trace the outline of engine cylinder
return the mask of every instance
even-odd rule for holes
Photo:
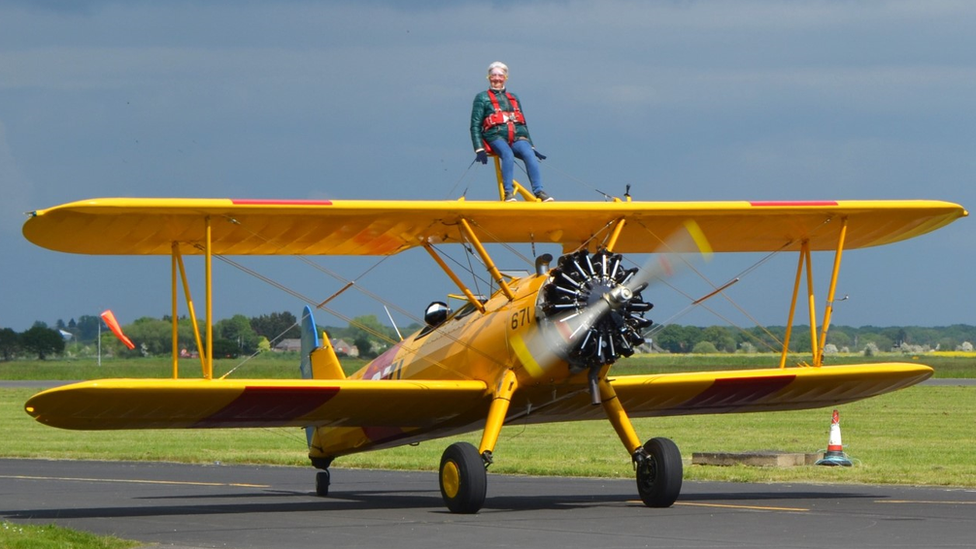
[[[542,329],[549,332],[548,341],[555,342],[554,349],[575,371],[598,368],[616,361],[619,357],[633,355],[635,347],[645,342],[641,332],[653,324],[643,315],[654,306],[644,301],[641,293],[647,284],[632,289],[628,284],[637,272],[638,268],[623,268],[621,255],[603,251],[590,254],[585,250],[562,256],[556,268],[551,271],[549,280],[540,291],[537,316],[542,322]]]

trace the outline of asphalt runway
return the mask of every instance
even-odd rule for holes
[[[12,522],[57,525],[172,547],[201,547],[307,549],[311,547],[387,547],[427,549],[469,547],[536,547],[583,548],[650,547],[711,548],[724,547],[826,548],[976,547],[976,490],[854,485],[750,484],[686,482],[679,501],[670,509],[647,509],[636,498],[636,486],[627,480],[519,477],[489,474],[488,499],[478,515],[452,515],[443,508],[435,473],[333,469],[332,497],[315,497],[313,468],[0,459],[0,519]]]

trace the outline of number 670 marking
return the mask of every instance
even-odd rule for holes
[[[529,309],[530,308],[526,307],[512,313],[511,322],[511,328],[515,330],[522,326],[531,322],[531,318]]]

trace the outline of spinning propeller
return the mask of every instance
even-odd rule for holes
[[[690,258],[708,260],[712,251],[698,225],[689,220],[684,227],[664,241],[660,252],[655,254],[640,268],[624,268],[622,255],[602,250],[590,254],[584,250],[562,256],[550,275],[550,279],[540,292],[538,308],[539,336],[530,346],[537,361],[545,369],[565,360],[573,372],[590,371],[590,390],[594,404],[599,404],[598,377],[601,368],[615,362],[620,356],[632,356],[635,347],[644,342],[643,331],[653,324],[643,315],[654,306],[644,300],[642,293],[653,280],[669,278],[683,267],[689,266]]]

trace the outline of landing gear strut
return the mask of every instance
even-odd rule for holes
[[[483,505],[486,498],[487,479],[486,464],[482,456],[472,444],[464,442],[458,442],[449,446],[442,455],[439,472],[440,490],[445,503],[449,510],[454,513],[465,514],[477,513]]]
[[[670,507],[676,500],[680,492],[682,483],[683,469],[680,452],[674,442],[666,438],[658,437],[648,440],[634,455],[638,491],[644,504],[649,507]]]

